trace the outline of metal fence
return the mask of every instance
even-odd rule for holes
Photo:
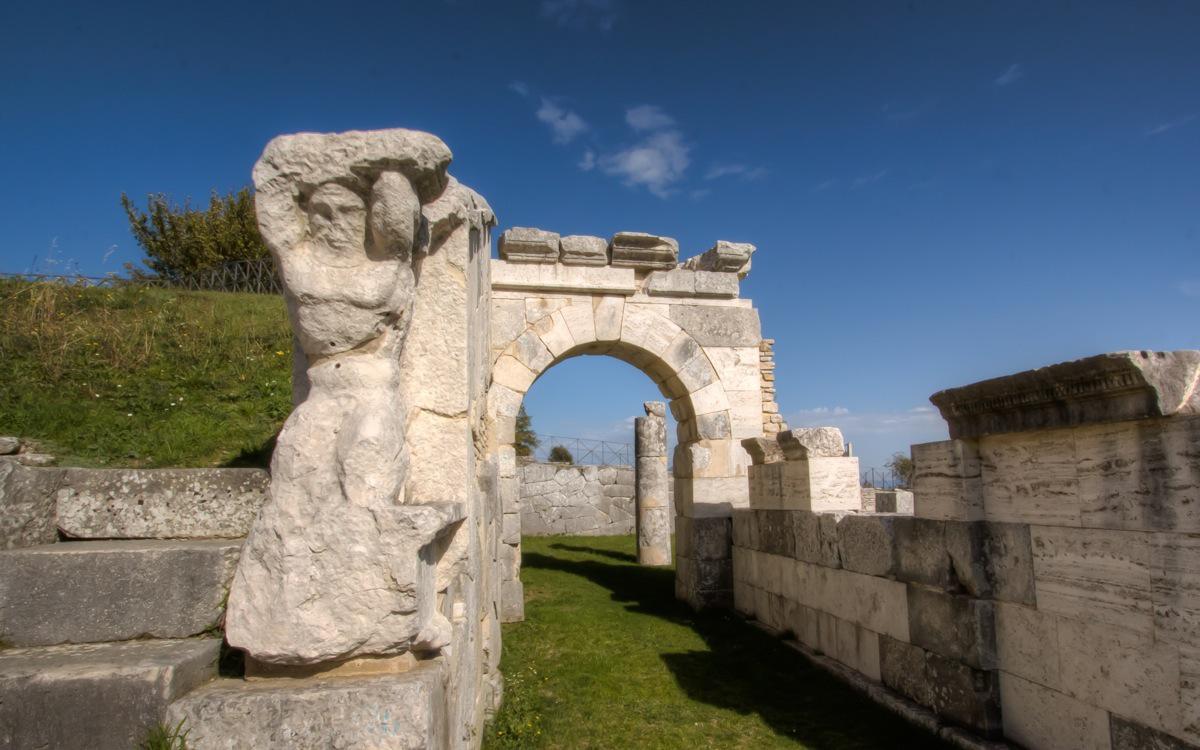
[[[75,274],[14,273],[0,273],[0,278],[22,280],[32,282],[49,282],[91,287],[111,287],[125,285],[139,285],[173,289],[270,294],[279,294],[281,289],[273,260],[269,258],[230,262],[197,273],[174,276],[141,276],[123,277],[113,274],[100,277]]]
[[[534,457],[540,461],[547,461],[551,450],[556,446],[561,446],[569,450],[575,465],[609,465],[632,466],[634,455],[633,444],[581,438],[538,434],[539,446],[534,452]]]
[[[902,476],[888,468],[876,468],[872,467],[861,471],[861,486],[866,487],[873,487],[879,489],[894,489],[904,486],[905,482]]]

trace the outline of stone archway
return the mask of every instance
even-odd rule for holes
[[[514,448],[515,418],[527,390],[552,365],[579,355],[608,355],[630,363],[650,377],[668,400],[678,426],[678,446],[674,455],[676,524],[677,596],[697,607],[728,605],[731,587],[729,527],[732,508],[748,506],[747,468],[751,462],[740,441],[778,429],[780,421],[773,403],[770,343],[762,340],[758,315],[750,301],[738,298],[739,282],[749,269],[752,246],[721,242],[705,253],[678,265],[675,240],[633,233],[617,234],[611,241],[587,237],[563,237],[539,230],[509,229],[500,240],[500,259],[491,261],[491,345],[492,379],[487,398],[498,468],[502,526],[497,556],[501,569],[502,620],[523,619],[523,591],[520,580],[520,512]]]

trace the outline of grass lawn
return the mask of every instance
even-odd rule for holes
[[[729,613],[696,614],[673,597],[673,570],[637,567],[633,536],[614,537],[548,537],[523,539],[523,578],[526,596],[526,622],[504,625],[502,667],[506,680],[504,705],[488,729],[483,748],[939,748],[940,741],[897,718],[817,669],[788,647]]]
[[[179,466],[266,465],[272,440],[291,409],[291,334],[282,297],[270,295],[170,291],[136,286],[89,288],[51,283],[0,281],[0,434],[34,439],[40,449],[58,456],[63,466]]]

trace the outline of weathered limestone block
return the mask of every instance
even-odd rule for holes
[[[1081,521],[1084,527],[1200,533],[1200,458],[1194,448],[1200,441],[1200,416],[1094,425],[1082,428],[1074,432]]]
[[[1076,469],[1076,452],[1073,432],[1065,430],[992,436],[979,440],[982,479],[981,483],[985,517],[991,521],[1067,526],[1080,526],[1080,507]]]
[[[603,266],[608,264],[608,241],[600,237],[576,235],[561,236],[560,243],[560,259],[563,264],[569,265],[592,266]]]
[[[97,750],[125,750],[142,745],[148,728],[161,721],[170,702],[216,676],[220,639],[158,640],[0,650],[0,744],[7,748],[66,748],[85,747]]]
[[[896,572],[896,557],[894,520],[891,516],[847,514],[837,524],[837,543],[841,565],[848,570],[869,575],[892,577]]]
[[[793,524],[794,518],[799,515],[790,511],[780,510],[753,510],[755,520],[754,527],[757,533],[757,548],[766,553],[790,558],[794,558],[796,553],[796,532]]]
[[[751,269],[751,256],[757,250],[754,245],[746,243],[737,243],[719,240],[714,246],[700,255],[689,258],[683,264],[685,268],[704,271],[724,272],[736,274],[738,278],[744,278]]]
[[[620,232],[612,237],[609,249],[612,267],[618,267],[640,269],[670,269],[676,266],[678,258],[678,242],[672,238],[653,235],[637,232]]]
[[[184,541],[105,541],[60,543],[0,552],[0,640],[10,644],[31,646],[127,640],[142,637],[181,638],[200,634],[216,626],[220,618],[231,575],[238,558],[239,542],[190,540]]]
[[[258,469],[66,469],[57,496],[57,522],[59,530],[66,536],[79,539],[201,538],[240,538],[246,535],[267,495],[270,478],[268,472]]]
[[[671,304],[670,309],[670,318],[694,338],[701,346],[736,347],[758,346],[762,339],[758,312],[752,308],[717,306],[698,304]]]
[[[842,434],[838,427],[812,427],[789,430],[778,433],[777,440],[786,460],[803,460],[815,457],[842,457],[847,455]]]
[[[1156,643],[1152,636],[1091,621],[1060,617],[1057,621],[1061,686],[1062,691],[1083,702],[1101,707],[1148,725],[1180,733],[1183,721],[1180,689],[1181,665],[1179,648],[1173,644]]]
[[[21,442],[19,438],[10,436],[0,436],[0,455],[12,455],[18,453],[21,447]]]
[[[1151,537],[1150,564],[1155,638],[1193,645],[1200,644],[1200,537],[1182,534],[1155,533]]]
[[[814,649],[828,656],[872,680],[878,682],[881,678],[879,635],[850,621],[844,620],[828,613],[815,610],[799,605],[799,613],[792,607],[788,619],[789,629],[802,628],[806,634],[796,633],[797,639]],[[810,644],[805,641],[812,638],[815,630],[815,643]]]
[[[501,607],[500,618],[501,622],[519,622],[524,620],[524,600],[523,583],[519,580],[506,580],[501,583],[500,609]]]
[[[996,641],[994,603],[988,600],[949,594],[911,583],[908,588],[908,606],[910,634],[912,644],[975,668],[987,670],[996,668]]]
[[[435,651],[449,641],[451,625],[436,608],[436,567],[448,535],[464,515],[463,505],[430,503],[441,498],[407,497],[409,407],[425,415],[427,405],[404,402],[400,362],[419,298],[413,256],[430,255],[464,222],[482,230],[494,220],[484,200],[446,175],[450,150],[433,135],[403,130],[282,136],[269,143],[254,170],[259,229],[277,264],[296,337],[307,356],[309,391],[281,430],[273,458],[271,492],[246,541],[230,595],[226,624],[227,640],[262,663],[305,665],[418,650]],[[445,294],[464,294],[451,273],[422,274],[421,284],[437,284]],[[423,432],[445,433],[438,420],[417,421]],[[444,395],[464,411],[467,403],[448,390]],[[430,387],[444,390],[442,380],[431,375]],[[418,336],[423,352],[431,337]]]
[[[1070,617],[1105,623],[1148,634],[1152,632],[1154,624],[1151,589],[1150,544],[1146,533],[1054,527],[1032,527],[1031,536],[1038,609]]]
[[[974,521],[984,519],[984,509],[981,480],[981,471],[978,445],[972,441],[952,440],[913,445],[911,449],[914,466],[914,513],[919,517],[940,520]]]
[[[885,579],[778,557],[778,564],[787,568],[777,571],[783,592],[787,598],[855,623],[869,630],[907,642],[910,638],[906,588],[904,584]],[[774,585],[770,571],[765,581],[769,585]]]
[[[1001,729],[1000,692],[997,682],[998,673],[977,670],[958,662],[890,637],[881,636],[879,645],[881,679],[884,685],[929,708],[939,715],[989,736],[998,735]]]
[[[792,515],[795,532],[795,544],[794,557],[799,560],[814,563],[831,568],[838,568],[842,567],[838,528],[839,523],[846,515],[841,513],[818,513],[806,511],[783,511]]]
[[[857,511],[861,506],[861,497],[859,487],[859,466],[857,457],[822,457],[814,456],[807,459],[789,460],[782,464],[781,490],[782,494],[781,506],[788,509],[818,511]]]
[[[220,680],[194,691],[171,705],[166,722],[173,725],[181,721],[189,729],[188,746],[201,750],[245,748],[316,750],[333,746],[412,750],[449,747],[446,731],[447,697],[444,686],[446,666],[438,659],[421,661],[409,672],[387,676],[289,680],[285,687],[265,681]]]
[[[937,588],[952,593],[965,593],[971,596],[985,597],[990,595],[992,588],[988,573],[984,529],[981,524],[933,521],[926,519],[897,516],[894,525],[897,560],[897,579]]]
[[[695,296],[699,298],[732,299],[738,296],[740,289],[738,276],[733,273],[720,273],[700,270],[694,272]]]
[[[1110,747],[1109,714],[1103,709],[1083,703],[1057,691],[1049,689],[1003,671],[1000,675],[1000,697],[1003,708],[1003,731],[1005,736],[1029,748],[1053,748],[1057,750],[1106,750]]]
[[[0,461],[0,550],[11,549],[57,542],[56,515],[56,492],[62,481],[63,470],[51,468],[31,468],[14,462]]]
[[[552,263],[512,263],[494,258],[490,264],[491,289],[498,291],[534,292],[545,293],[572,293],[632,295],[638,290],[633,268],[593,267]]]
[[[696,276],[694,271],[677,268],[667,270],[650,272],[643,285],[643,291],[649,296],[694,296],[696,292]]]
[[[938,392],[929,398],[948,422],[951,438],[967,438],[1000,433],[1040,430],[1151,417],[1200,415],[1200,351],[1185,350],[1170,352],[1125,351],[1105,354],[1053,365]]]
[[[1038,611],[1035,607],[999,602],[995,602],[995,617],[997,665],[1002,670],[1038,684],[1055,689],[1061,689],[1057,616]]]
[[[559,234],[535,228],[512,227],[504,231],[498,241],[498,249],[501,259],[512,262],[555,263],[559,260]]]

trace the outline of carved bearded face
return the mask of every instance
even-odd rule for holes
[[[334,183],[322,184],[310,197],[307,208],[312,251],[319,262],[335,267],[346,267],[361,264],[364,258],[367,218],[367,207],[359,196],[349,189]]]

